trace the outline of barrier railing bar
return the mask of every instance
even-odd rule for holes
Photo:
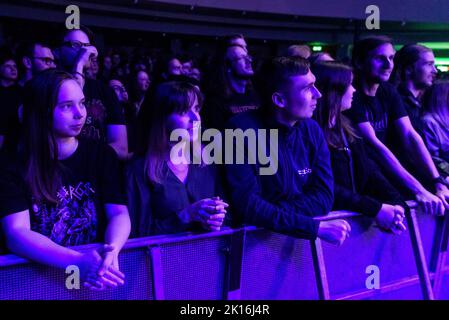
[[[321,241],[318,237],[315,241],[312,240],[310,241],[315,272],[316,281],[320,300],[330,300],[330,296],[327,276],[322,247]]]
[[[229,250],[227,256],[227,266],[225,284],[225,296],[227,300],[241,300],[241,283],[243,264],[243,257],[245,245],[246,235],[246,229],[242,229],[237,231],[230,237],[230,241]]]
[[[149,254],[151,261],[152,268],[153,288],[154,296],[155,300],[165,300],[165,292],[163,282],[163,271],[161,254],[161,250],[159,246],[149,247]]]
[[[372,289],[360,291],[348,294],[347,293],[335,296],[334,299],[337,300],[359,300],[366,299],[373,296],[390,292],[396,291],[403,288],[411,286],[420,282],[420,279],[418,275],[408,277],[386,284],[382,286],[378,289]]]
[[[427,266],[426,258],[425,257],[419,228],[416,216],[416,209],[411,209],[407,215],[406,213],[406,217],[409,228],[410,237],[412,244],[413,252],[415,256],[415,260],[418,273],[420,279],[420,283],[424,300],[434,300],[434,296]]]
[[[433,291],[436,298],[440,297],[442,282],[445,272],[445,264],[447,257],[448,246],[449,228],[449,214],[444,217],[440,240],[439,242],[438,253],[437,261],[435,269],[435,277],[433,285]]]

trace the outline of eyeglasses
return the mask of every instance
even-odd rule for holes
[[[92,45],[89,43],[83,43],[75,40],[73,41],[67,41],[62,43],[62,45],[70,47],[75,50],[78,50],[82,48],[83,47],[87,47]]]
[[[51,58],[45,57],[32,57],[32,58],[40,60],[45,64],[48,65],[55,65],[55,60]]]

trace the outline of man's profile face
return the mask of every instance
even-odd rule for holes
[[[433,52],[430,51],[426,52],[422,52],[418,61],[413,65],[413,69],[411,74],[411,78],[414,84],[417,88],[424,89],[432,86],[437,74],[437,70],[435,66],[435,60]]]
[[[292,122],[303,119],[308,119],[312,117],[317,105],[317,101],[321,96],[321,94],[315,86],[315,77],[310,70],[304,75],[295,75],[290,77],[290,81],[285,90],[281,93],[284,99],[284,107],[279,109],[283,114],[284,119],[290,122]]]
[[[238,78],[249,78],[253,76],[254,72],[252,66],[252,58],[242,47],[238,46],[228,47],[226,57],[229,62],[229,66],[231,74]]]
[[[386,43],[379,46],[375,49],[370,52],[363,66],[363,72],[366,77],[372,82],[377,83],[388,81],[393,70],[394,64],[393,59],[394,61],[395,51],[391,43]]]
[[[35,74],[48,69],[56,67],[55,63],[55,59],[52,52],[50,48],[42,46],[38,44],[37,43],[34,49],[33,56],[34,57],[30,57],[30,58],[32,62],[32,73]]]

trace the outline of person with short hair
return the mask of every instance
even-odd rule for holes
[[[19,57],[24,73],[21,80],[19,82],[21,86],[24,86],[26,82],[30,80],[34,76],[39,73],[45,70],[52,68],[56,68],[55,59],[50,46],[47,45],[41,42],[31,42],[23,45],[22,46],[19,51],[20,52]]]
[[[292,45],[287,48],[287,56],[292,57],[301,57],[308,60],[312,53],[310,48],[308,45],[302,44],[304,45]]]
[[[263,104],[261,109],[237,115],[230,119],[227,128],[254,131],[257,146],[263,141],[270,153],[269,158],[276,162],[270,170],[274,171],[262,175],[260,169],[262,165],[260,159],[256,159],[255,164],[250,162],[248,153],[255,142],[247,143],[243,146],[234,145],[238,152],[244,152],[244,163],[226,164],[226,174],[233,212],[240,223],[250,224],[295,237],[311,239],[318,237],[331,243],[342,244],[349,234],[351,227],[345,220],[317,221],[312,217],[327,215],[332,207],[333,197],[333,180],[327,144],[322,132],[317,123],[311,119],[321,95],[315,85],[315,76],[311,73],[308,61],[302,58],[279,57],[270,61],[264,67],[262,72],[264,81],[261,95]],[[258,137],[261,129],[275,130],[279,138]]]

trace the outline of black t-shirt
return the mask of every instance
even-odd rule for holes
[[[87,111],[86,121],[80,136],[83,137],[105,142],[106,140],[106,125],[125,125],[125,121],[124,116],[118,101],[113,91],[100,81],[91,79],[86,79],[86,80],[83,90],[85,97],[85,104]]]
[[[55,242],[64,246],[73,246],[102,241],[106,224],[106,220],[104,212],[104,204],[126,204],[123,176],[119,169],[119,163],[116,155],[111,147],[94,141],[81,139],[75,152],[68,158],[60,161],[62,168],[62,186],[56,194],[59,203],[55,204],[44,201],[38,202],[33,200],[30,189],[24,179],[24,161],[20,159],[12,159],[4,160],[4,165],[0,170],[0,219],[7,215],[22,211],[29,210],[31,225],[31,229],[48,237]]]
[[[202,112],[203,119],[207,128],[223,129],[226,122],[233,116],[237,114],[251,110],[259,109],[260,103],[258,97],[252,90],[248,90],[243,94],[235,93],[227,98],[212,94],[212,93],[206,96],[205,105]]]
[[[353,101],[352,108],[344,113],[356,124],[366,122],[370,122],[375,131],[377,137],[382,143],[387,144],[387,140],[392,122],[408,115],[404,107],[402,99],[398,92],[391,84],[385,82],[380,84],[375,96],[369,96],[365,94],[361,90],[355,91]]]
[[[2,149],[11,152],[15,152],[17,147],[20,131],[19,112],[19,108],[22,103],[22,98],[23,88],[17,85],[14,85],[6,88],[0,86],[0,135],[4,137],[4,143]]]

